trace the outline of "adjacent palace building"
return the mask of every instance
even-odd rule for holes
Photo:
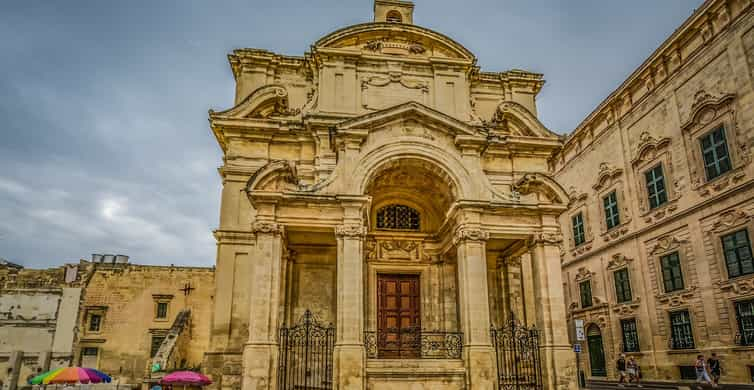
[[[224,155],[219,171],[223,186],[215,268],[137,266],[115,256],[47,270],[28,270],[8,262],[0,263],[0,377],[6,390],[22,387],[27,376],[62,365],[81,364],[102,368],[123,383],[152,387],[167,370],[198,367],[212,378],[216,390],[360,389],[576,390],[578,369],[592,379],[616,378],[614,361],[623,352],[639,360],[645,380],[680,382],[693,377],[696,354],[721,356],[724,384],[754,382],[754,170],[751,153],[754,146],[754,7],[751,0],[708,0],[572,133],[560,137],[538,121],[536,97],[545,82],[542,75],[521,70],[482,72],[473,53],[449,37],[413,23],[414,3],[400,0],[374,0],[374,21],[342,28],[316,40],[302,57],[255,49],[236,49],[228,56],[236,83],[234,107],[209,113],[210,127]],[[584,347],[578,368],[573,343]]]

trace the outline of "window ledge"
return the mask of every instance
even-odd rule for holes
[[[704,181],[697,184],[693,187],[701,196],[705,196],[725,190],[728,187],[732,184],[736,185],[745,178],[746,174],[743,169],[743,165],[724,173],[717,177],[707,181],[705,176]]]
[[[667,353],[672,355],[673,354],[699,354],[700,350],[696,348],[691,348],[693,349],[669,349],[668,348]]]
[[[735,346],[730,350],[735,351],[754,351],[754,345],[749,345],[745,346]]]

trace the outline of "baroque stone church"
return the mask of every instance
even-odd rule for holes
[[[204,366],[219,388],[266,389],[491,389],[508,382],[531,388],[576,388],[574,362],[568,339],[559,246],[562,239],[557,219],[569,203],[565,191],[548,174],[548,159],[561,145],[560,139],[537,119],[536,97],[544,83],[542,75],[524,71],[486,72],[477,67],[475,54],[451,38],[413,23],[414,5],[406,0],[375,0],[373,22],[341,28],[317,40],[303,56],[290,56],[257,49],[238,49],[228,56],[236,82],[235,107],[210,114],[211,128],[224,154],[221,215],[217,238],[216,295],[210,343]]]

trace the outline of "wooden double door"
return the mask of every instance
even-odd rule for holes
[[[377,290],[378,300],[377,306],[378,328],[378,357],[383,358],[419,358],[421,348],[420,285],[419,275],[405,274],[379,274]]]

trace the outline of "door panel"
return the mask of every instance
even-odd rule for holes
[[[602,338],[601,335],[589,335],[587,339],[588,344],[591,372],[591,376],[602,377],[607,376]]]
[[[409,358],[418,357],[420,344],[420,316],[419,275],[385,275],[379,274],[378,279],[378,353],[380,358]]]

